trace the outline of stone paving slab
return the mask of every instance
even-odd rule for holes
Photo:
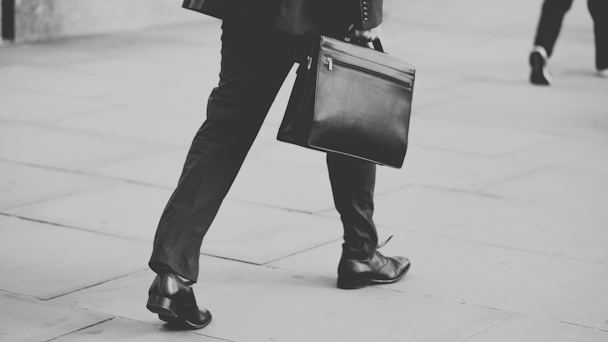
[[[268,138],[263,141],[258,140],[252,149],[245,164],[250,164],[249,160],[253,160],[263,162],[267,165],[283,165],[291,167],[296,167],[303,170],[297,174],[290,176],[294,179],[307,179],[307,172],[321,172],[328,177],[328,172],[325,153],[290,144],[279,142],[274,138],[272,139]],[[397,169],[385,166],[377,168],[376,193],[388,192],[410,184],[418,180],[409,173],[417,170],[411,171],[411,158],[406,159],[403,169]],[[437,169],[429,170],[431,167],[420,166],[425,169],[422,173],[428,172],[433,173],[438,173]],[[416,147],[410,147],[408,154],[416,153],[412,151],[417,149]],[[269,129],[272,134],[276,135],[276,129]],[[417,151],[419,156],[425,155],[419,149]],[[262,133],[267,136],[268,130]],[[431,154],[437,152],[430,150]],[[452,180],[457,179],[454,176]]]
[[[33,167],[3,162],[0,162],[0,173],[2,176],[0,179],[0,210],[6,210],[43,201],[76,193],[106,184],[105,180],[93,177],[71,173]]]
[[[0,127],[0,158],[5,161],[79,170],[121,161],[132,158],[143,154],[169,150],[171,148],[164,145],[143,142],[119,137],[56,129],[51,129],[37,126],[7,123],[3,123]]]
[[[557,87],[549,89],[526,89],[520,85],[496,84],[482,86],[488,82],[476,82],[462,90],[454,90],[466,99],[455,103],[450,103],[422,110],[423,117],[454,121],[458,123],[480,124],[484,126],[499,126],[505,128],[551,133],[555,135],[573,137],[584,139],[606,140],[605,129],[608,125],[604,109],[608,104],[604,95],[608,90],[608,84],[598,84],[595,88],[597,93],[593,91],[585,92]],[[588,77],[595,82],[604,80]],[[496,94],[509,94],[501,96]]]
[[[57,40],[50,42],[42,42],[34,44],[20,44],[12,46],[10,49],[5,48],[0,55],[0,66],[3,67],[23,64],[40,67],[50,67],[63,66],[77,62],[107,58],[107,53],[100,56],[99,51],[92,51],[88,49],[73,49],[74,40],[65,40]]]
[[[549,88],[529,86],[527,59],[542,1],[493,2],[474,0],[429,2],[416,0],[386,3],[383,44],[389,53],[418,66],[410,146],[404,169],[378,168],[376,215],[381,237],[396,233],[385,254],[405,254],[413,260],[413,270],[398,284],[344,292],[334,289],[341,231],[332,202],[323,154],[276,142],[276,136],[295,76],[293,70],[272,107],[243,171],[203,245],[203,257],[200,283],[195,286],[199,302],[214,311],[214,322],[204,330],[188,333],[171,331],[145,309],[146,291],[154,275],[145,268],[155,225],[179,174],[192,136],[204,119],[208,94],[217,82],[220,21],[140,32],[0,47],[0,165],[15,165],[13,171],[0,170],[13,192],[8,198],[13,213],[52,223],[73,225],[90,232],[0,216],[0,248],[1,271],[0,289],[48,298],[70,292],[53,300],[68,306],[28,298],[27,310],[52,320],[55,309],[61,318],[70,310],[114,319],[85,329],[77,319],[17,332],[65,340],[237,340],[310,340],[533,341],[598,340],[608,331],[605,288],[608,257],[603,193],[607,130],[606,116],[608,81],[594,77],[592,23],[583,1],[576,1],[566,18],[551,64],[557,83]],[[32,249],[27,259],[12,260],[25,246]],[[17,316],[10,328],[30,322]],[[102,189],[86,179],[99,176]],[[68,275],[58,281],[58,271]]]
[[[27,44],[20,44],[12,46],[8,49],[4,49],[0,57],[0,62],[3,66],[19,64],[40,67],[70,67],[78,64],[111,59],[127,58],[136,54],[146,54],[150,48],[158,52],[159,46],[170,47],[180,43],[195,47],[210,41],[212,36],[217,43],[219,36],[200,34],[183,34],[192,30],[187,29],[192,26],[199,28],[203,27],[205,31],[218,30],[219,26],[214,29],[212,25],[204,23],[191,25],[181,25],[152,29],[144,31],[121,32],[117,34],[111,34],[93,35],[50,40]],[[171,53],[164,49],[163,56]],[[162,57],[157,54],[156,58]]]
[[[206,236],[203,253],[261,264],[341,238],[342,232],[342,224],[338,219],[320,217],[227,200],[220,210],[210,233]],[[76,227],[105,234],[148,242],[152,242],[158,221],[172,191],[144,186],[114,183],[108,185],[47,201],[10,210],[4,211],[9,214],[71,227]]]
[[[238,176],[226,198],[274,207],[309,212],[316,212],[333,207],[333,201],[327,170],[305,169],[292,166],[248,160],[241,169]]]
[[[99,176],[156,186],[168,189],[172,189],[176,187],[188,152],[185,148],[175,148],[174,151],[167,152],[163,152],[135,157],[130,159],[87,169],[87,172]]]
[[[0,89],[16,90],[86,99],[102,95],[117,93],[128,90],[146,88],[146,82],[121,80],[100,76],[85,75],[74,72],[68,72],[51,68],[39,68],[21,65],[19,66],[9,66],[0,68]],[[32,78],[38,80],[37,82],[31,82]]]
[[[263,264],[331,242],[342,239],[343,232],[341,220],[322,217],[303,213],[291,212],[283,210],[227,200],[225,201],[205,239],[201,252],[207,254],[258,264]]]
[[[247,160],[254,160],[263,162],[267,162],[275,164],[283,164],[308,169],[327,170],[326,157],[325,153],[282,142],[270,140],[270,136],[265,142],[257,141],[248,155]],[[261,140],[270,133],[276,136],[277,126],[276,131],[272,130],[267,130],[263,132],[264,136],[260,136]]]
[[[125,318],[145,323],[156,326],[166,326],[166,323],[158,319],[157,315],[152,314],[146,307],[148,296],[147,292],[155,276],[153,272],[149,270],[143,270],[121,278],[113,280],[111,280],[102,284],[77,291],[51,300],[53,302],[101,313],[107,315]],[[195,285],[195,292],[197,296],[197,301],[202,305],[206,303],[210,294],[204,292],[199,289],[200,285]],[[208,260],[204,256],[202,261]]]
[[[188,332],[178,331],[169,328],[136,322],[125,319],[115,318],[111,320],[73,333],[59,338],[52,341],[61,342],[87,342],[110,341],[143,342],[171,342],[176,341],[193,342],[218,341],[218,339],[206,337]]]
[[[554,136],[493,127],[442,121],[418,117],[411,120],[411,130],[409,139],[411,143],[435,148],[446,151],[458,152],[472,155],[490,157],[498,157],[514,153],[521,150],[552,141]],[[480,141],[489,142],[481,145]]]
[[[534,158],[526,158],[516,159],[511,163],[505,163],[503,159],[468,155],[430,148],[410,143],[402,170],[383,166],[377,168],[377,194],[397,189],[409,184],[421,184],[473,191],[512,177],[538,170],[542,164],[538,163]],[[248,158],[272,163],[292,165],[302,168],[313,168],[326,171],[325,154],[293,145],[280,143],[267,145],[262,148],[254,148]]]
[[[92,61],[88,61],[72,64],[67,70],[77,73],[90,75],[96,77],[101,76],[138,82],[157,83],[165,85],[174,84],[185,85],[199,84],[204,78],[213,76],[217,77],[219,71],[220,55],[213,47],[201,45],[165,44],[162,43],[147,47],[120,58],[110,58]],[[198,68],[186,63],[174,63],[175,60],[189,55],[194,56],[206,55],[206,61],[216,68]]]
[[[213,258],[201,257],[201,283],[194,286],[198,302],[212,311],[214,319],[208,327],[195,333],[224,339],[240,341],[259,341],[273,339],[279,341],[341,340],[356,341],[380,340],[385,341],[403,341],[404,336],[413,341],[454,341],[504,318],[509,313],[409,294],[372,288],[355,291],[339,290],[335,288],[335,279],[327,279]],[[107,283],[59,298],[59,302],[105,313],[156,324],[164,324],[145,310],[146,294],[144,290],[154,278],[152,272],[141,272],[132,276]],[[442,329],[435,329],[436,322],[442,322]]]
[[[608,172],[608,166],[605,160],[605,156],[608,155],[608,142],[593,141],[567,138],[563,138],[548,144],[524,151],[509,157],[505,160],[509,165],[513,164],[534,162],[546,166],[553,167],[576,168],[582,170]]]
[[[6,292],[0,291],[0,305],[2,309],[0,313],[0,340],[8,342],[21,342],[48,341],[60,336],[71,333],[80,329],[111,319],[111,316],[39,300]]]
[[[142,105],[119,109],[100,110],[90,114],[58,121],[52,126],[82,132],[96,132],[104,134],[121,136],[143,140],[176,145],[189,145],[200,125],[201,117],[197,113],[181,110],[177,113],[169,107],[160,107],[143,104]]]
[[[151,242],[162,211],[171,194],[170,190],[115,182],[106,186],[40,203],[7,211],[10,214],[51,223],[93,231],[114,236]],[[147,261],[141,265],[145,267]]]
[[[0,216],[0,231],[3,237],[0,241],[0,273],[7,276],[0,277],[0,290],[46,299],[51,298],[133,273],[146,268],[147,258],[151,250],[149,244],[92,233],[79,230],[2,216]]]
[[[2,89],[0,92],[0,119],[10,122],[33,123],[48,123],[60,119],[80,114],[92,112],[102,109],[116,109],[117,105],[100,103],[96,101],[75,99],[70,99],[44,94],[33,94],[25,92]]]
[[[579,326],[518,315],[514,315],[471,336],[462,340],[465,342],[487,342],[485,341],[500,342],[514,341],[529,342],[547,341],[560,342],[580,341],[591,342],[605,342],[608,338],[608,333]]]
[[[182,85],[158,84],[151,88],[139,89],[105,96],[97,101],[126,108],[141,106],[144,104],[152,107],[161,108],[165,108],[167,117],[174,113],[197,111],[200,121],[196,128],[200,127],[206,116],[206,106],[209,95],[213,87],[217,85],[217,80],[205,79],[199,79],[200,83],[192,86],[186,87]]]
[[[608,179],[605,172],[600,172],[561,168],[549,168],[501,183],[490,186],[480,192],[501,197],[518,198],[535,202],[554,204],[572,207],[586,211],[605,212],[608,207]]]
[[[408,149],[403,168],[400,173],[400,181],[389,175],[389,168],[379,168],[378,183],[388,181],[394,184],[402,184],[406,183],[461,190],[473,191],[519,175],[538,170],[539,166],[535,160],[524,160],[506,164],[502,158],[496,158],[468,155],[411,144]]]
[[[376,198],[375,221],[378,225],[392,227],[406,233],[410,231],[478,242],[484,244],[590,261],[606,265],[608,261],[608,251],[605,247],[605,242],[608,238],[608,233],[605,228],[608,221],[608,214],[604,212],[583,212],[577,209],[490,197],[456,191],[413,186],[380,196]],[[334,210],[325,213],[333,217],[338,217]]]
[[[386,255],[406,255],[412,262],[412,268],[401,282],[383,286],[390,290],[473,305],[529,315],[593,328],[603,323],[608,314],[608,291],[604,285],[608,270],[604,264],[545,255],[447,238],[416,233],[404,234],[394,229],[379,227],[381,238],[392,234],[396,235],[381,252]],[[330,279],[334,278],[336,265],[325,261],[335,259],[340,253],[340,243],[336,242],[274,262],[268,265],[297,272],[321,276]]]

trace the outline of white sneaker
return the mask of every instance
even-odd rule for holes
[[[599,70],[598,70],[596,75],[598,76],[596,77],[607,78],[608,78],[608,67],[607,69]]]
[[[529,58],[530,62],[530,65],[532,69],[530,77],[530,83],[538,85],[549,85],[552,83],[553,79],[547,64],[548,56],[546,51],[543,47],[539,46],[535,46],[532,51]]]

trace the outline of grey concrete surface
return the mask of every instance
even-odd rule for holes
[[[154,275],[147,267],[155,226],[179,175],[191,139],[204,119],[207,96],[218,80],[220,21],[133,32],[0,47],[0,326],[0,341],[435,341],[439,342],[484,341],[608,341],[608,81],[594,76],[592,23],[583,1],[576,1],[566,19],[551,65],[556,81],[550,88],[529,85],[527,61],[541,1],[415,0],[387,2],[383,38],[386,51],[418,67],[410,134],[410,145],[403,169],[378,168],[375,217],[381,239],[395,235],[382,253],[408,256],[413,268],[401,282],[354,291],[337,290],[335,284],[342,232],[333,204],[323,154],[278,142],[275,137],[296,75],[290,73],[248,158],[202,247],[200,281],[194,286],[198,301],[215,315],[212,324],[199,331],[175,331],[145,309],[148,287]]]
[[[69,37],[140,29],[171,24],[177,24],[190,23],[204,20],[204,17],[192,12],[182,11],[173,0],[149,0],[144,2],[129,0],[54,0],[50,1],[42,0],[21,0],[15,2],[15,40],[19,42],[42,40],[54,38]]]

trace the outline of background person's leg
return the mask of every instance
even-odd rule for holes
[[[563,20],[566,13],[571,7],[573,0],[545,0],[542,7],[542,10],[534,42],[534,45],[543,47],[546,51],[549,57],[552,55],[555,44],[560,32]]]
[[[604,0],[588,0],[588,7],[594,22],[595,45],[596,51],[596,67],[598,71],[608,70],[608,1]],[[604,76],[608,78],[608,74]]]
[[[293,64],[293,54],[298,42],[296,37],[277,32],[272,25],[262,29],[239,22],[226,21],[223,26],[222,43],[222,59],[219,86],[213,90],[208,102],[207,119],[195,136],[186,160],[180,180],[163,213],[155,236],[153,252],[149,264],[156,273],[168,266],[177,274],[195,282],[198,276],[200,249],[204,236],[216,215],[244,160],[276,95]]]
[[[529,57],[529,62],[531,67],[530,82],[537,85],[549,85],[554,81],[548,66],[548,58],[552,55],[555,44],[560,31],[565,13],[570,9],[573,0],[545,0],[542,10],[535,38],[534,47]]]

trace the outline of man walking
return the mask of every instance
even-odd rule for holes
[[[157,275],[149,291],[148,310],[158,314],[160,319],[170,322],[179,322],[190,328],[197,329],[204,327],[211,321],[211,312],[197,305],[191,285],[198,280],[199,257],[202,241],[237,174],[260,128],[266,115],[291,67],[303,34],[307,31],[314,30],[328,36],[343,38],[349,29],[354,27],[354,40],[362,44],[377,39],[382,18],[382,0],[185,0],[183,7],[222,19],[222,58],[219,84],[210,95],[207,108],[207,118],[193,140],[179,182],[162,215],[157,229],[149,265]],[[338,267],[338,288],[354,289],[376,284],[392,283],[402,278],[409,269],[410,264],[406,257],[386,257],[378,252],[378,237],[372,217],[374,205],[375,164],[336,154],[327,154],[327,162],[335,206],[340,214],[344,230],[343,252]]]

